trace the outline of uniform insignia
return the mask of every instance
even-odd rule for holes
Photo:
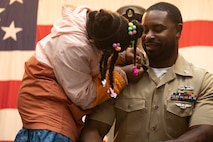
[[[184,101],[194,102],[197,101],[198,95],[196,94],[194,94],[194,88],[191,86],[179,86],[176,92],[173,92],[171,96],[171,100],[175,100]]]
[[[182,109],[185,109],[192,106],[193,105],[188,104],[176,103],[175,104]]]

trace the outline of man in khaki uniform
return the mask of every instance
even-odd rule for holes
[[[142,38],[143,47],[148,57],[149,65],[141,78],[136,82],[131,82],[121,93],[115,101],[109,101],[104,104],[97,107],[97,108],[89,118],[81,136],[82,142],[101,142],[101,138],[106,134],[116,118],[114,142],[157,142],[161,141],[168,142],[212,142],[213,138],[213,75],[206,71],[193,65],[184,59],[178,52],[178,41],[180,37],[182,29],[182,17],[178,8],[168,3],[160,2],[149,7],[145,12],[142,20],[142,24],[144,27],[144,32]]]

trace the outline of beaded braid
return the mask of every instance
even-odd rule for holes
[[[113,55],[110,63],[109,74],[110,84],[112,89],[114,89],[114,85],[113,84],[114,82],[113,78],[113,74],[114,66],[118,57],[118,52],[115,51]]]
[[[113,72],[115,63],[118,57],[119,52],[121,52],[128,48],[131,40],[136,39],[140,36],[141,36],[141,31],[135,33],[133,36],[128,34],[128,19],[122,16],[117,13],[102,9],[100,9],[102,10],[89,12],[88,21],[87,19],[86,28],[89,37],[97,48],[103,51],[103,53],[101,57],[99,68],[100,68],[101,79],[101,83],[104,87],[106,84],[106,74],[109,69],[109,80],[110,88],[106,91],[111,94],[111,97],[115,98],[117,94],[114,92],[113,87],[114,89]],[[110,58],[110,62],[109,64],[109,60]]]
[[[114,49],[113,54],[111,58],[109,70],[109,75],[110,85],[111,87],[106,91],[111,94],[111,97],[116,98],[117,94],[114,91],[114,81],[113,76],[114,66],[118,57],[118,52],[114,46]],[[112,53],[112,51],[106,51],[104,52],[103,52],[100,62],[100,68],[101,78],[101,82],[104,88],[106,84],[106,76],[108,61]]]
[[[114,50],[107,50],[104,52],[103,53],[100,63],[101,81],[102,85],[105,86],[106,82],[106,74],[107,70],[108,60],[112,53],[113,53],[110,64],[109,73],[110,87],[107,92],[111,94],[111,97],[116,98],[117,94],[114,91],[114,83],[113,74],[114,66],[118,57],[118,54],[121,50],[120,43],[113,43],[112,48],[113,46]],[[138,70],[136,64],[136,53],[137,47],[136,49],[138,35],[141,35],[142,32],[143,31],[139,31],[140,33],[137,32],[137,26],[133,24],[136,22],[132,21],[134,22],[129,22],[129,26],[128,29],[129,33],[128,33],[131,37],[131,45],[134,50],[134,65],[132,69],[134,74],[137,75],[138,75]]]
[[[109,57],[111,56],[111,52],[108,51],[107,53],[107,50],[103,52],[100,62],[100,66],[101,80],[102,85],[105,87],[106,83],[106,79],[105,81],[106,76],[108,61]]]
[[[134,52],[134,56],[133,63],[134,65],[132,69],[134,74],[137,75],[138,75],[139,72],[138,71],[136,64],[136,54],[137,46],[136,48],[137,42],[137,38],[135,36],[137,33],[137,29],[136,31],[137,27],[138,26],[134,25],[135,20],[134,22],[134,19],[131,23],[130,21],[129,24],[127,25],[129,25],[128,29],[129,31],[129,35],[133,36],[132,37],[131,43],[131,47],[135,50],[133,50]]]
[[[137,41],[133,40],[132,42],[131,40],[131,45],[133,49],[134,53],[133,63],[134,65],[132,69],[133,69],[133,73],[136,75],[138,75],[138,71],[136,65],[136,53],[137,49],[136,44],[137,46]]]

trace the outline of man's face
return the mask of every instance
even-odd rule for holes
[[[175,54],[176,54],[178,38],[177,37],[177,32],[178,32],[176,28],[177,26],[167,17],[167,13],[166,11],[152,10],[153,11],[146,12],[143,17],[142,22],[143,27],[144,25],[144,31],[142,37],[142,41],[143,47],[147,54],[150,60],[156,60],[154,61],[161,60],[166,60],[168,59]]]

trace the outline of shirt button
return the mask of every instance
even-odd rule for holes
[[[159,108],[158,105],[154,105],[153,109],[154,107],[154,110],[157,110]]]
[[[158,130],[157,129],[157,126],[155,124],[154,127],[153,125],[151,129],[154,131]]]
[[[130,103],[128,106],[128,109],[132,108],[131,107]]]

